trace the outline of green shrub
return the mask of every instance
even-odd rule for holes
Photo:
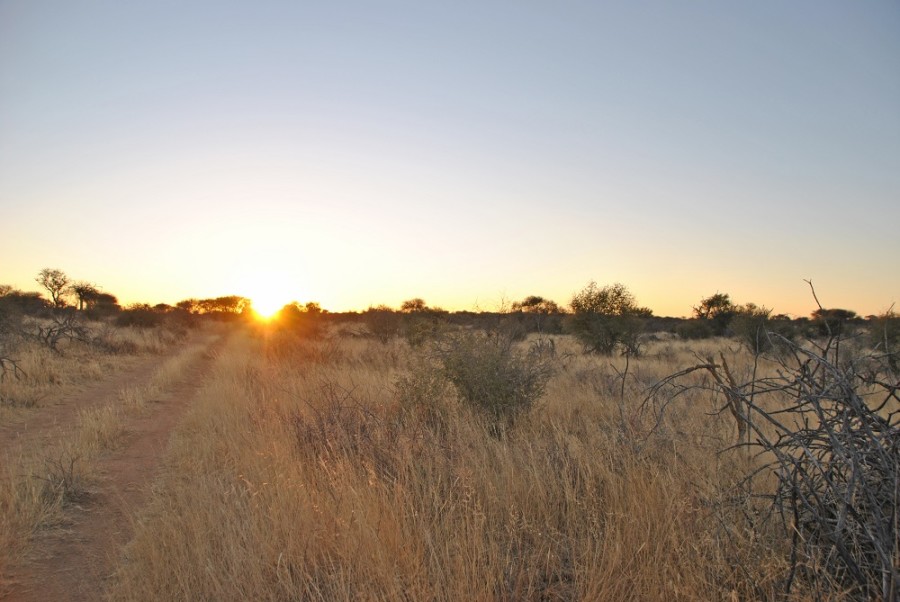
[[[754,355],[759,355],[770,350],[773,345],[769,335],[770,317],[771,309],[757,306],[751,302],[736,310],[730,324],[730,329],[733,335]]]
[[[461,401],[485,414],[496,428],[509,425],[515,417],[526,411],[543,395],[546,384],[553,372],[552,360],[545,352],[523,353],[517,350],[510,338],[497,334],[490,335],[476,332],[463,331],[444,337],[436,346],[436,355],[445,377],[454,386]]]
[[[574,296],[571,302],[573,313],[569,320],[569,329],[582,344],[587,352],[609,356],[620,344],[628,354],[637,355],[640,350],[640,335],[643,331],[645,320],[653,314],[650,310],[638,306],[633,295],[624,285],[618,283],[600,288],[594,282],[590,282],[585,288]]]

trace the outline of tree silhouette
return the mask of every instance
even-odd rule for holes
[[[64,272],[58,269],[48,268],[43,268],[35,279],[37,283],[47,290],[50,295],[53,306],[58,308],[66,305],[64,298],[70,284],[70,279]]]
[[[858,317],[856,312],[851,310],[837,308],[831,309],[820,308],[812,313],[812,319],[818,323],[819,331],[822,336],[836,336],[842,334],[846,323]]]
[[[724,335],[737,309],[731,300],[729,294],[717,293],[701,300],[698,306],[693,307],[695,317],[701,320],[707,320],[711,326],[714,333],[718,335]]]
[[[78,303],[78,310],[84,310],[86,305],[90,306],[93,299],[100,294],[100,288],[93,284],[85,281],[78,281],[71,284],[70,289],[75,296]]]
[[[415,298],[404,301],[401,306],[401,311],[405,313],[419,313],[423,312],[427,310],[427,304],[423,299],[419,298]]]
[[[533,295],[526,297],[522,302],[514,302],[511,307],[512,311],[516,312],[520,311],[524,313],[550,314],[559,313],[562,311],[554,301],[546,299],[540,296]]]
[[[530,295],[520,302],[514,302],[511,307],[512,312],[517,315],[523,325],[528,331],[544,333],[548,326],[555,327],[551,330],[559,331],[560,316],[564,312],[554,301],[535,295]]]

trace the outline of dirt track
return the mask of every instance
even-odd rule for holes
[[[195,354],[171,384],[151,399],[145,412],[125,419],[123,440],[114,450],[103,454],[92,463],[100,479],[91,485],[87,499],[66,508],[63,525],[38,532],[30,546],[27,563],[12,575],[13,588],[4,599],[11,601],[94,601],[103,597],[105,583],[123,547],[131,538],[133,518],[146,501],[149,489],[158,471],[172,430],[209,373],[217,350],[224,344],[224,337],[201,335],[187,344],[203,343],[207,351]],[[5,428],[0,433],[0,452],[16,443],[27,449],[43,444],[59,434],[61,425],[72,424],[81,409],[113,403],[124,386],[139,387],[149,382],[162,363],[175,354],[170,354],[159,358],[152,358],[124,374],[100,383],[88,390],[39,410],[31,419]]]

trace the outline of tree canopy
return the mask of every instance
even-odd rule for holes
[[[53,268],[42,268],[34,280],[49,293],[53,306],[58,308],[66,306],[65,296],[69,289],[70,281],[69,277],[61,270]]]

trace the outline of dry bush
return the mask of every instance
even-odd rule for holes
[[[76,342],[85,343],[89,342],[89,331],[74,309],[56,309],[46,319],[29,321],[31,329],[27,334],[43,346],[56,353],[61,353],[60,343],[72,343]]]
[[[57,456],[45,456],[43,470],[31,476],[40,480],[43,484],[41,494],[46,504],[51,505],[60,504],[64,506],[81,501],[87,497],[88,493],[84,462],[82,457],[69,451],[65,451]]]
[[[780,360],[780,376],[759,380],[757,396],[776,395],[785,400],[779,409],[761,406],[756,399],[747,399],[748,416],[754,428],[755,445],[775,458],[766,465],[775,472],[779,482],[771,501],[791,538],[791,570],[784,588],[789,592],[794,579],[811,583],[815,590],[826,593],[841,592],[861,600],[877,598],[888,600],[900,598],[900,522],[900,379],[875,356],[839,359],[835,334],[821,349],[807,349],[782,338],[778,341],[790,349],[793,361]]]
[[[8,338],[0,338],[0,357],[14,361],[0,361],[0,412],[14,408],[18,411],[41,405],[42,401],[63,394],[82,383],[95,381],[135,363],[141,355],[164,353],[183,340],[187,332],[179,328],[138,329],[127,327],[116,327],[107,321],[91,322],[77,322],[79,330],[84,336],[75,337],[61,336],[56,342],[56,349],[40,340],[34,333],[42,332],[46,334],[54,329],[56,322],[42,318],[25,318],[21,328]]]
[[[445,377],[455,388],[462,401],[485,414],[497,430],[509,425],[520,413],[527,412],[543,394],[547,382],[554,370],[552,358],[548,358],[544,347],[539,343],[534,344],[526,354],[518,350],[512,338],[501,333],[483,333],[467,331],[460,331],[445,336],[434,345],[434,353]]]
[[[672,387],[656,409],[660,416],[680,394],[697,390],[721,394],[738,427],[738,445],[757,452],[732,501],[755,509],[752,530],[782,539],[785,567],[778,586],[785,596],[804,591],[818,598],[875,599],[896,600],[900,583],[897,561],[900,555],[900,380],[883,353],[867,351],[838,330],[825,340],[797,343],[766,328],[755,336],[766,344],[750,346],[754,356],[753,370],[740,373],[730,368],[723,352],[715,361],[710,354],[700,363],[667,376],[652,388],[648,403],[665,387]],[[775,525],[780,526],[780,533],[772,534]]]
[[[362,315],[362,321],[366,328],[369,334],[382,343],[387,343],[392,339],[400,335],[403,320],[403,316],[397,312],[386,306],[379,306],[375,307],[369,307]]]
[[[876,354],[882,355],[894,372],[900,372],[900,315],[894,312],[893,307],[871,321],[870,341]]]
[[[59,504],[48,506],[44,481],[30,477],[34,474],[39,474],[44,468],[42,459],[25,458],[14,450],[8,450],[0,459],[0,599],[10,584],[6,580],[10,568],[21,562],[26,550],[27,540],[38,527],[55,522],[58,517]]]

